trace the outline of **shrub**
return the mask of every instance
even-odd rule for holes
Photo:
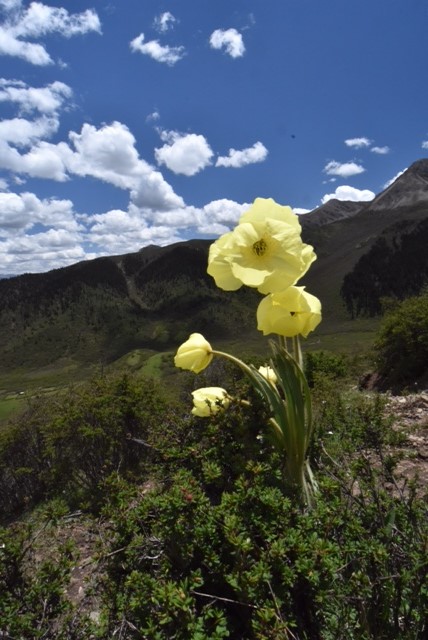
[[[321,401],[316,415],[325,443],[315,451],[321,485],[315,510],[305,513],[281,491],[276,457],[269,445],[263,415],[239,406],[204,421],[190,421],[188,448],[181,467],[144,492],[122,482],[113,485],[104,513],[111,525],[112,538],[104,592],[104,639],[122,632],[124,638],[148,637],[158,640],[212,639],[233,638],[245,640],[293,639],[363,640],[422,639],[426,631],[427,579],[424,521],[427,507],[411,492],[395,496],[384,489],[385,479],[391,477],[391,461],[382,454],[391,432],[382,416],[382,403],[379,397],[339,397],[331,380],[315,390]],[[380,463],[376,471],[371,457],[375,454]]]
[[[50,401],[41,399],[33,404],[24,416],[0,433],[0,511],[5,516],[47,497],[58,495],[65,497],[72,506],[96,509],[102,504],[105,481],[113,472],[127,477],[144,474],[144,467],[158,455],[153,442],[153,433],[162,444],[162,432],[169,423],[169,409],[157,390],[154,381],[147,379],[137,381],[122,375],[114,377],[99,377]]]
[[[101,468],[95,488],[103,505],[102,521],[109,525],[103,529],[99,560],[105,576],[95,590],[102,603],[99,623],[91,624],[64,599],[64,590],[74,558],[71,548],[63,548],[55,562],[51,558],[34,572],[25,571],[25,557],[38,535],[38,527],[20,527],[0,532],[0,632],[14,637],[78,640],[114,638],[164,640],[245,640],[421,640],[427,636],[426,610],[428,605],[426,505],[409,486],[407,493],[386,491],[386,480],[392,478],[393,466],[383,451],[391,437],[379,397],[338,394],[334,380],[321,378],[314,387],[317,433],[311,455],[317,466],[320,489],[314,510],[305,512],[281,491],[278,457],[269,443],[265,414],[253,396],[251,408],[239,402],[205,420],[171,414],[167,406],[160,411],[157,399],[139,408],[151,384],[137,385],[121,378],[93,383],[94,398],[87,387],[76,393],[76,401],[63,408],[64,440],[55,441],[64,453],[53,477],[71,496],[79,494],[80,480],[70,481],[61,476],[69,473],[64,460],[70,459],[84,475],[86,463],[77,461],[78,446],[71,446],[67,414],[75,431],[83,424],[104,425],[105,445],[89,431],[78,434],[81,457],[86,457],[82,447],[88,444],[90,460],[95,446],[104,446],[108,466],[115,459],[111,451],[112,442],[122,443],[107,416],[110,410],[121,435],[126,416],[136,418],[135,431],[150,447],[130,441],[140,459],[106,476]],[[64,512],[64,502],[46,508],[46,517],[59,519]],[[239,397],[248,400],[250,391],[244,386]],[[75,420],[79,407],[78,398],[82,398],[81,419]]]
[[[314,351],[305,353],[305,373],[309,386],[313,387],[316,381],[319,377],[324,378],[326,377],[336,379],[345,377],[347,370],[347,362],[345,356],[340,354],[336,354],[328,351]]]
[[[374,346],[377,359],[377,365],[378,371],[383,380],[384,387],[401,388],[414,384],[428,373],[428,294],[426,293],[420,296],[408,298],[395,306],[391,305],[384,317],[380,327],[377,339]]]

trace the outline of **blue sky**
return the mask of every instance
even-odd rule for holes
[[[102,255],[128,253],[150,244],[164,245],[193,237],[214,238],[231,228],[255,197],[273,197],[278,203],[291,205],[297,212],[310,211],[332,197],[347,200],[369,200],[414,161],[428,155],[428,38],[428,5],[425,0],[89,0],[38,2],[0,0],[0,275],[43,271]]]

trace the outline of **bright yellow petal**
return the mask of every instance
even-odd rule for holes
[[[213,357],[211,344],[200,334],[198,333],[193,333],[185,343],[183,343],[178,349],[174,361],[175,366],[198,373],[207,367],[210,363]]]
[[[310,331],[314,330],[321,320],[321,303],[316,297],[304,291],[304,287],[296,287],[292,286],[285,291],[271,294],[265,297],[260,303],[257,312],[258,329],[262,331],[264,335],[275,333],[287,337],[292,337],[300,334],[306,337]]]
[[[194,415],[200,417],[208,417],[213,414],[218,412],[220,409],[229,407],[230,399],[225,389],[218,387],[204,387],[196,390],[192,392],[193,402],[193,408],[191,412]]]
[[[300,234],[301,228],[298,217],[289,206],[283,206],[278,204],[272,199],[256,198],[253,204],[240,218],[240,223],[247,222],[253,223],[265,221],[268,217],[288,224],[295,228]]]

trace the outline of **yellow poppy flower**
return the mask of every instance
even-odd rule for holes
[[[293,337],[300,334],[306,337],[310,332],[314,330],[321,320],[321,303],[316,297],[306,292],[304,287],[291,286],[285,291],[273,293],[263,298],[258,307],[257,312],[258,329],[265,335],[272,333],[287,337]]]
[[[269,382],[274,385],[277,383],[277,376],[273,368],[268,366],[260,366],[258,370],[261,375]]]
[[[192,333],[188,340],[179,347],[175,356],[174,361],[175,366],[184,369],[198,373],[207,367],[210,363],[213,357],[212,348],[209,342],[199,333]]]
[[[278,205],[271,199],[258,198],[250,209],[244,213],[235,229],[219,238],[210,248],[207,272],[215,279],[217,286],[225,290],[235,290],[244,285],[258,289],[263,294],[286,289],[304,275],[316,257],[312,247],[302,242],[300,234],[301,230],[297,217],[290,208]]]
[[[191,412],[194,415],[200,417],[208,417],[213,414],[218,412],[220,409],[229,407],[230,399],[225,389],[218,387],[207,387],[198,389],[192,392],[194,406]]]
[[[247,222],[252,223],[262,222],[268,217],[272,219],[281,221],[295,227],[299,234],[301,233],[301,228],[298,217],[289,206],[283,206],[278,204],[271,198],[256,198],[250,208],[241,215],[239,223]]]

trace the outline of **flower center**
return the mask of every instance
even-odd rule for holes
[[[254,243],[252,246],[253,253],[258,256],[262,256],[266,253],[268,246],[264,239],[262,238]]]

